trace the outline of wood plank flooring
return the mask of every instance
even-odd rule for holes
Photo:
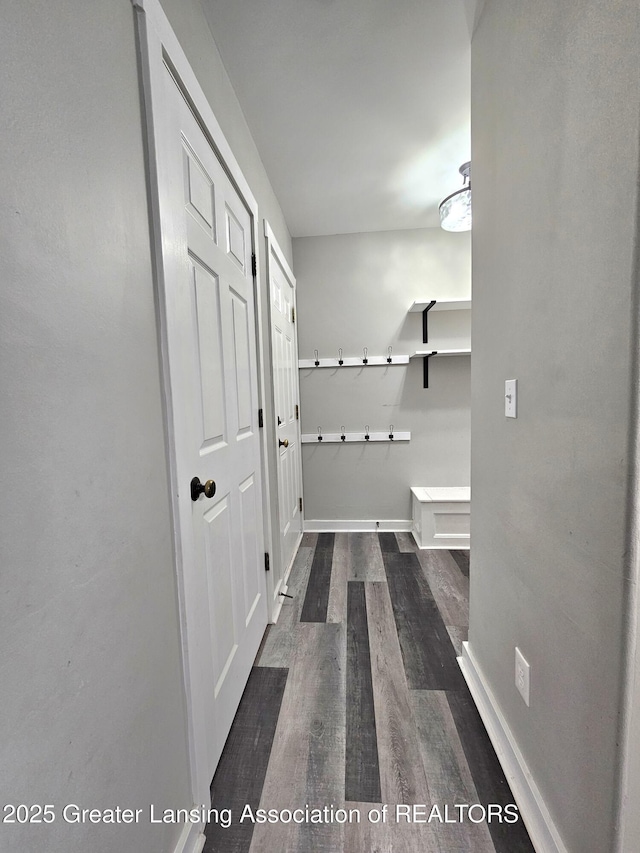
[[[384,558],[390,596],[408,684],[411,689],[448,690],[460,689],[463,678],[445,626],[425,575],[415,554],[385,552]]]
[[[336,533],[335,537],[327,616],[327,622],[343,622],[346,618],[348,580],[350,568],[350,557],[348,533]]]
[[[380,534],[380,539],[375,535],[364,533],[349,533],[347,547],[349,571],[348,581],[357,581],[382,582],[386,580],[381,548],[383,541],[381,537],[386,536],[393,536],[393,534]]]
[[[533,853],[523,822],[509,823],[499,821],[496,812],[514,800],[455,659],[468,630],[468,552],[419,551],[409,533],[305,534],[292,568],[287,592],[278,622],[267,631],[212,784],[212,807],[232,810],[232,824],[227,828],[213,822],[207,827],[205,853],[482,853]],[[491,803],[493,819],[485,819]]]
[[[283,668],[253,667],[211,787],[212,807],[216,809],[232,809],[232,814],[239,815],[247,804],[256,810],[259,805],[288,674],[288,670]],[[237,822],[226,828],[220,823],[208,826],[204,853],[220,850],[235,853],[246,850],[246,831],[243,824]]]
[[[377,802],[381,797],[373,688],[365,587],[364,582],[350,582],[348,586],[347,621],[347,681],[349,688],[346,698],[346,747],[345,770],[345,799],[352,801]]]
[[[315,549],[301,615],[301,622],[316,622],[323,623],[327,621],[327,613],[329,601],[330,585],[334,547],[335,534],[331,533],[318,534],[317,543]]]

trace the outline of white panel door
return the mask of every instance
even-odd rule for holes
[[[274,584],[274,595],[278,595],[285,574],[292,562],[302,533],[302,514],[300,503],[302,496],[300,432],[299,428],[298,355],[296,329],[294,321],[295,297],[295,281],[270,231],[267,226],[272,350],[274,381],[274,399],[278,448],[278,485],[281,565],[275,569]]]
[[[166,321],[179,522],[179,548],[183,564],[183,576],[189,692],[193,706],[196,749],[206,751],[196,759],[210,783],[227,736],[267,622],[267,600],[265,583],[255,315],[252,258],[251,216],[174,81],[165,68],[164,87],[167,100],[166,125],[158,141],[158,160],[168,192],[164,236]],[[202,493],[193,501],[190,485],[195,476],[203,483],[215,481],[215,494]]]

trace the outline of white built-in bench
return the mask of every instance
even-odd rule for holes
[[[412,533],[420,549],[468,549],[470,545],[470,487],[412,487]]]

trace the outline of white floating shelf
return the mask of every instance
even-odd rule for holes
[[[464,348],[462,349],[453,349],[431,350],[420,350],[413,353],[411,357],[433,357],[452,356],[471,355],[471,348]]]
[[[301,438],[303,443],[325,444],[326,443],[338,443],[342,444],[358,442],[361,443],[384,442],[391,443],[401,441],[410,441],[411,437],[411,433],[407,431],[403,432],[393,430],[393,439],[391,439],[389,431],[383,432],[368,432],[369,438],[366,440],[364,432],[345,432],[343,441],[341,432],[333,433],[323,433],[321,442],[317,433],[307,434],[302,434]]]
[[[472,304],[470,299],[452,299],[450,300],[437,300],[415,301],[409,309],[409,313],[417,313],[422,312],[426,309],[433,311],[444,311],[470,309]]]
[[[368,356],[366,365],[361,357],[344,357],[340,366],[338,357],[328,358],[319,358],[316,366],[316,359],[300,359],[298,365],[300,369],[313,368],[367,367],[374,366],[391,366],[409,363],[410,356],[406,355],[391,355],[391,361],[388,361],[389,356]]]

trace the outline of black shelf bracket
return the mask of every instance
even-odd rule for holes
[[[424,309],[422,313],[423,317],[423,343],[428,343],[428,313],[432,307],[436,304],[436,300],[432,300]]]
[[[423,358],[423,388],[429,388],[429,361],[430,357],[437,354],[437,350],[427,354]]]

